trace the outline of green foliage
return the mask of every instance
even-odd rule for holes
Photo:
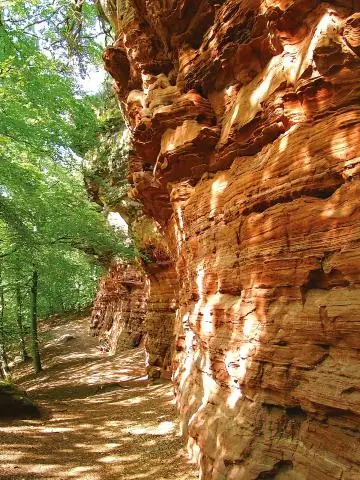
[[[53,57],[62,61],[64,72],[66,67],[77,68],[80,73],[85,74],[87,64],[101,64],[102,47],[101,42],[104,36],[102,25],[98,18],[98,10],[94,2],[82,0],[34,0],[30,1],[8,0],[3,9],[3,23],[7,25],[8,32],[13,36],[24,36],[35,41],[42,50],[47,52]]]
[[[0,51],[0,155],[13,158],[14,150],[19,144],[31,154],[44,154],[63,159],[65,150],[68,156],[83,155],[89,148],[93,148],[97,144],[96,137],[98,126],[91,104],[91,98],[79,95],[74,79],[64,70],[64,66],[60,61],[51,59],[42,52],[34,39],[18,31],[8,31],[6,26],[0,24],[0,43],[2,47]]]
[[[89,262],[87,255],[76,249],[60,248],[41,248],[37,252],[40,257],[36,263],[36,267],[39,275],[38,302],[38,318],[44,318],[57,313],[61,314],[70,311],[81,311],[92,302],[97,288],[98,278],[102,270],[101,266]],[[19,285],[21,294],[21,309],[23,320],[23,326],[25,337],[30,333],[30,319],[31,309],[30,288],[31,276],[33,265],[26,249],[21,250],[3,259],[4,315],[4,328],[7,345],[18,351],[21,339],[17,321],[18,310],[16,300],[16,286]]]
[[[95,201],[106,208],[120,213],[123,218],[127,221],[134,218],[139,214],[141,207],[139,203],[129,198],[128,194],[130,189],[130,186],[127,180],[127,173],[128,159],[130,147],[130,137],[129,132],[125,124],[115,97],[109,85],[105,85],[103,91],[98,95],[97,100],[100,105],[98,109],[98,118],[100,129],[100,143],[99,147],[90,151],[86,158],[84,174],[88,189]]]
[[[114,255],[132,258],[134,254],[133,248],[119,231],[115,232],[109,228],[99,206],[89,201],[82,176],[82,159],[87,152],[99,148],[98,136],[103,127],[94,113],[98,100],[81,93],[76,81],[77,69],[69,69],[69,62],[64,63],[65,56],[76,56],[81,69],[85,58],[95,60],[98,48],[88,30],[96,24],[93,7],[83,2],[32,0],[31,2],[9,1],[4,9],[0,7],[0,291],[1,295],[0,314],[0,348],[18,345],[29,332],[32,307],[30,290],[34,271],[38,275],[37,298],[37,315],[41,318],[75,309],[80,310],[91,303],[95,293],[102,265],[107,264]]]

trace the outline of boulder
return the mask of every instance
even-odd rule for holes
[[[35,418],[40,416],[40,411],[38,407],[28,396],[25,391],[13,385],[5,383],[0,383],[0,419],[5,418]]]

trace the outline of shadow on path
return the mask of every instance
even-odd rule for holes
[[[19,420],[0,424],[0,479],[12,480],[49,479],[105,480],[109,479],[126,480],[153,480],[172,479],[189,480],[197,478],[197,471],[187,460],[183,442],[179,436],[171,384],[167,382],[149,385],[145,373],[144,351],[140,349],[129,350],[111,357],[105,356],[96,349],[97,340],[87,335],[88,319],[78,319],[54,329],[53,337],[44,348],[44,371],[36,378],[27,370],[18,371],[17,381],[49,414],[49,418],[40,420]],[[73,335],[73,340],[62,342],[64,331]]]

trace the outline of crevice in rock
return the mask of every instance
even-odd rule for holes
[[[230,459],[224,458],[224,465],[228,467],[228,466],[239,465],[243,464],[244,463],[244,459]]]
[[[341,185],[336,186],[327,188],[323,190],[303,190],[298,192],[294,192],[287,196],[277,198],[271,201],[265,200],[255,204],[250,207],[244,209],[243,212],[244,215],[248,215],[251,213],[262,213],[272,207],[286,203],[290,203],[299,198],[308,197],[317,198],[325,200],[331,197]]]
[[[281,460],[275,464],[271,470],[265,471],[260,473],[256,478],[256,480],[276,480],[277,476],[281,474],[285,474],[288,473],[293,470],[293,462],[289,460]]]
[[[297,191],[292,191],[291,194],[281,197],[275,198],[271,200],[263,200],[248,207],[243,210],[243,215],[248,215],[252,213],[262,213],[272,207],[278,205],[292,202],[297,199],[305,197],[309,197],[316,198],[324,200],[329,199],[346,181],[340,176],[334,174],[333,180],[334,184],[329,186],[325,188],[304,188]]]
[[[350,283],[338,269],[332,269],[328,274],[321,269],[317,269],[309,272],[308,278],[305,284],[301,288],[302,294],[305,295],[309,290],[316,289],[320,289],[329,290],[335,287],[345,287],[350,285]]]
[[[289,407],[285,407],[285,410],[287,414],[291,417],[296,417],[300,419],[305,420],[307,417],[307,413],[298,405],[299,406]]]

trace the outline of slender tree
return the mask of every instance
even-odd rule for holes
[[[16,317],[19,335],[19,339],[20,351],[23,361],[26,362],[29,358],[28,352],[27,352],[24,334],[23,319],[23,308],[22,295],[21,288],[19,283],[17,283],[15,289],[16,287]]]
[[[5,330],[4,323],[4,311],[5,305],[4,292],[4,288],[2,284],[3,277],[2,274],[2,265],[0,262],[0,368],[2,377],[6,380],[11,376],[10,372],[7,355],[6,348]]]
[[[35,373],[40,373],[42,370],[39,347],[37,317],[37,313],[38,307],[37,303],[38,289],[38,273],[34,264],[34,268],[32,276],[31,293],[31,342],[32,346],[33,362]]]

